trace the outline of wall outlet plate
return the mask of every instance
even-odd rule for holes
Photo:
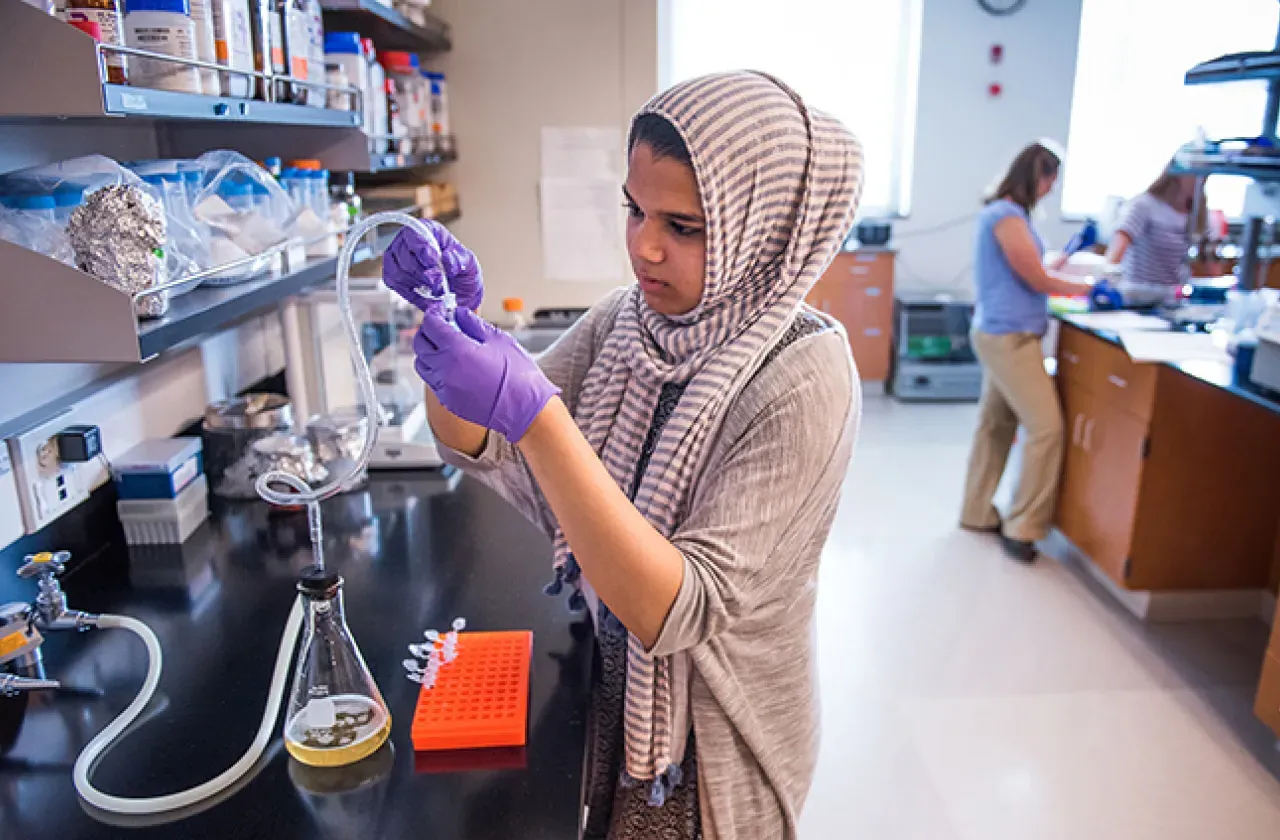
[[[13,469],[7,446],[0,445],[0,549],[5,548],[24,535],[25,530],[19,497],[16,475]]]
[[[76,505],[86,500],[93,485],[92,476],[101,470],[101,465],[91,461],[83,464],[65,463],[60,460],[56,436],[66,426],[74,424],[66,412],[8,440],[8,453],[13,465],[25,533],[34,533]]]

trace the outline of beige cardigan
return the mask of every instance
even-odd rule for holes
[[[811,783],[818,748],[818,697],[812,627],[819,559],[829,532],[852,451],[860,415],[860,392],[845,333],[836,322],[812,310],[830,329],[798,339],[758,372],[729,410],[702,475],[695,481],[689,511],[671,540],[686,559],[682,585],[652,652],[657,656],[688,649],[694,666],[689,706],[696,736],[702,830],[709,840],[796,838],[796,823]],[[520,452],[500,436],[492,433],[477,459],[445,450],[444,458],[490,486],[551,537],[556,523]],[[597,305],[537,360],[548,378],[563,390],[564,403],[574,412],[584,377],[613,323],[622,299],[621,291]]]

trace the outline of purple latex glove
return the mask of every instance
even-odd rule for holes
[[[512,443],[518,442],[547,403],[561,391],[545,376],[532,358],[511,336],[486,322],[467,309],[456,309],[457,329],[442,316],[439,304],[426,308],[421,326],[414,339],[415,369],[445,407],[459,418],[501,433]]]
[[[474,254],[457,240],[443,225],[424,219],[424,224],[433,232],[434,240],[425,238],[412,228],[405,227],[401,229],[384,255],[383,268],[383,279],[387,286],[412,305],[422,311],[427,303],[416,290],[424,285],[437,295],[443,293],[443,280],[447,278],[450,289],[456,297],[457,307],[474,311],[480,306],[484,291],[480,264]]]

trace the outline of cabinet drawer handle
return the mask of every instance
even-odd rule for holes
[[[1077,413],[1074,418],[1073,424],[1072,445],[1075,446],[1079,444],[1081,422],[1083,418],[1081,413]]]
[[[865,290],[865,294],[870,297],[878,297],[882,294],[882,290],[878,287],[867,287]]]
[[[878,328],[867,328],[863,331],[865,336],[872,337],[877,337],[881,335],[882,331]]]
[[[1112,384],[1121,389],[1126,388],[1128,384],[1126,380],[1114,374],[1110,374],[1108,377],[1108,381]]]
[[[870,266],[863,266],[855,265],[850,268],[851,274],[858,275],[865,275],[870,273]]]
[[[1084,427],[1083,447],[1086,452],[1091,452],[1091,443],[1092,433],[1095,423],[1094,419],[1090,417]]]
[[[1074,364],[1079,364],[1079,356],[1069,351],[1063,351],[1063,356],[1069,363]]]

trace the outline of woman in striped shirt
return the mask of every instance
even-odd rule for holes
[[[791,840],[815,767],[818,735],[812,628],[819,558],[832,523],[855,436],[861,401],[846,337],[838,323],[802,303],[851,228],[862,183],[862,148],[847,130],[770,76],[744,72],[693,79],[654,97],[632,121],[622,199],[628,214],[626,246],[637,282],[601,301],[535,363],[507,336],[474,315],[481,288],[475,256],[442,233],[439,246],[402,230],[383,265],[387,283],[413,301],[415,288],[446,275],[459,299],[456,329],[428,306],[415,343],[417,371],[428,384],[429,421],[446,458],[494,488],[546,533],[556,549],[551,595],[566,590],[594,619],[598,655],[588,743],[584,837],[617,840],[705,838]]]
[[[1198,178],[1193,175],[1177,173],[1172,160],[1162,173],[1147,189],[1127,204],[1106,255],[1109,262],[1122,265],[1125,282],[1131,287],[1152,290],[1157,293],[1179,287],[1189,281],[1190,274],[1187,258],[1193,234],[1205,230],[1206,207],[1201,186],[1198,217],[1193,221],[1191,216],[1196,204]]]

